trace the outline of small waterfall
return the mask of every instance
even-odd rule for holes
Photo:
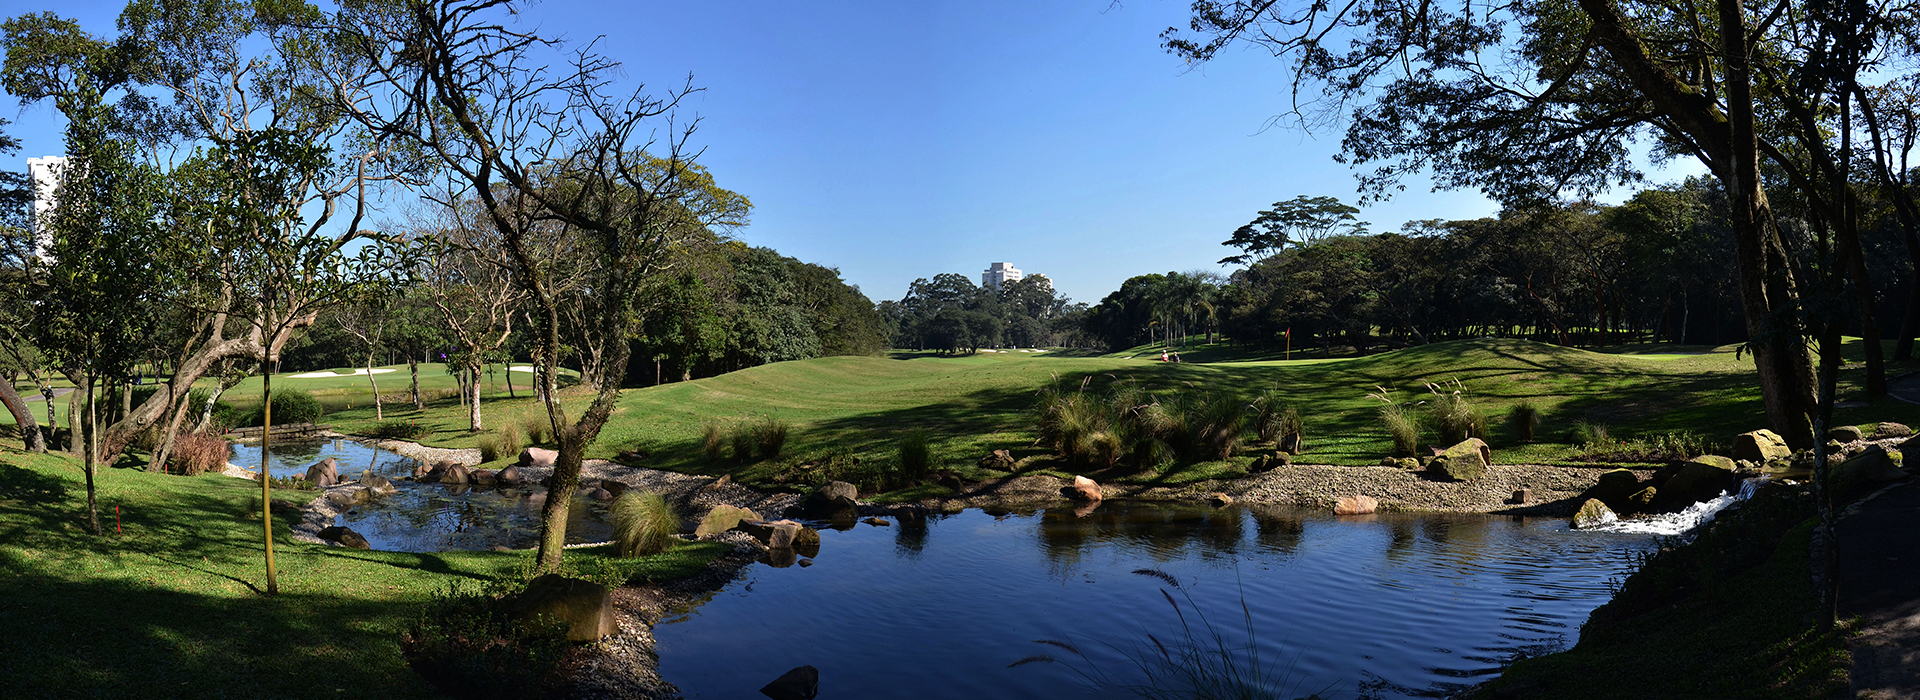
[[[1745,479],[1736,492],[1723,492],[1715,498],[1695,503],[1680,512],[1617,520],[1592,527],[1586,530],[1635,534],[1645,534],[1669,536],[1683,535],[1711,521],[1723,510],[1750,498],[1769,477],[1761,476]]]

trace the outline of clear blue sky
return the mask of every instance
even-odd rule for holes
[[[1158,34],[1170,25],[1184,26],[1187,3],[1174,0],[1061,0],[1049,2],[982,0],[793,3],[762,0],[585,3],[554,0],[530,6],[523,19],[580,42],[604,35],[600,50],[626,64],[629,78],[665,89],[691,76],[703,91],[685,106],[704,120],[695,142],[721,185],[750,196],[756,207],[744,241],[835,268],[876,301],[900,297],[912,279],[957,271],[975,280],[991,261],[1007,261],[1028,272],[1047,273],[1069,297],[1092,304],[1132,275],[1206,268],[1232,251],[1219,243],[1272,202],[1304,194],[1356,199],[1353,173],[1331,160],[1341,136],[1337,128],[1318,133],[1262,128],[1288,105],[1282,64],[1258,52],[1232,50],[1195,72],[1159,48]],[[1426,181],[1412,181],[1402,195],[1362,212],[1377,230],[1394,230],[1407,220],[1491,216],[1498,207],[1475,192],[1430,193]],[[0,106],[25,146],[19,158],[60,153],[60,122],[49,106],[19,110]],[[54,6],[97,34],[110,34],[121,3],[80,1]],[[5,0],[1,16],[48,8],[47,4]]]

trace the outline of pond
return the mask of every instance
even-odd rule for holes
[[[303,476],[309,466],[330,456],[343,479],[355,479],[366,469],[391,478],[398,491],[392,496],[376,499],[336,517],[334,524],[345,526],[364,536],[375,550],[419,552],[533,547],[538,541],[540,511],[544,503],[544,489],[534,485],[515,488],[488,488],[415,483],[398,479],[413,472],[417,461],[394,453],[348,440],[275,442],[268,461],[270,473],[276,477]],[[569,510],[568,543],[605,542],[611,534],[603,504],[578,496]],[[231,462],[257,470],[260,461],[259,445],[235,445]]]
[[[751,567],[729,586],[655,628],[661,674],[691,698],[759,698],[758,688],[796,665],[819,667],[821,697],[1008,698],[1093,698],[1113,695],[1088,687],[1084,675],[1109,674],[1121,682],[1138,682],[1137,662],[1160,654],[1156,641],[1177,657],[1184,621],[1204,640],[1208,623],[1233,647],[1251,647],[1281,680],[1279,697],[1441,698],[1493,676],[1514,659],[1570,647],[1589,612],[1610,597],[1609,582],[1625,574],[1628,553],[1651,547],[1649,535],[1569,530],[1565,520],[1470,515],[1392,514],[1352,517],[1274,508],[1203,508],[1109,502],[1081,518],[1070,507],[996,517],[982,511],[822,533],[822,548],[812,567]],[[1156,570],[1180,583],[1178,588],[1137,570]],[[1058,662],[1010,663],[1045,653]],[[1085,657],[1036,640],[1065,641]]]

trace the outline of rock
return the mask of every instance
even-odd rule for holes
[[[814,563],[813,559],[809,558],[801,558],[797,560],[797,564],[803,568],[812,566]]]
[[[694,531],[695,537],[705,537],[734,529],[742,521],[762,520],[754,511],[730,505],[722,504],[715,507],[706,514]]]
[[[1514,492],[1508,503],[1518,505],[1526,505],[1532,502],[1532,492],[1530,488],[1522,488]]]
[[[1904,424],[1892,422],[1881,422],[1875,428],[1873,435],[1875,439],[1899,438],[1911,436],[1913,431]]]
[[[1653,509],[1671,512],[1682,510],[1694,503],[1715,498],[1722,492],[1735,487],[1739,477],[1734,473],[1735,465],[1731,459],[1716,455],[1704,455],[1685,462],[1673,476],[1658,486],[1658,497]]]
[[[1616,511],[1625,511],[1630,510],[1627,506],[1630,497],[1645,487],[1641,485],[1636,474],[1629,469],[1614,469],[1601,474],[1595,485],[1585,493],[1588,497],[1600,500]]]
[[[341,483],[334,458],[328,457],[307,468],[305,475],[305,479],[308,483],[317,488],[329,488]]]
[[[1629,509],[1636,512],[1645,512],[1650,510],[1659,493],[1658,487],[1648,486],[1628,497]]]
[[[1292,455],[1296,455],[1300,454],[1304,451],[1302,434],[1298,432],[1292,432],[1281,437],[1277,442],[1278,449],[1282,452]]]
[[[1224,507],[1232,504],[1235,500],[1229,495],[1217,492],[1208,495],[1205,502],[1214,507]]]
[[[587,492],[586,496],[591,500],[604,502],[614,500],[613,494],[604,488],[597,487]]]
[[[890,526],[892,522],[876,517],[870,517],[863,520],[862,522],[872,526]]]
[[[1601,501],[1597,499],[1588,499],[1580,507],[1572,519],[1573,528],[1582,529],[1594,527],[1617,521],[1619,517]]]
[[[1406,457],[1404,458],[1399,458],[1396,466],[1404,470],[1411,471],[1417,471],[1425,467],[1418,458]]]
[[[625,494],[629,488],[629,485],[623,482],[611,479],[605,479],[600,482],[599,488],[609,493],[612,498],[616,499]]]
[[[827,515],[857,509],[858,488],[852,484],[841,481],[831,481],[815,489],[802,503],[803,512],[813,515]]]
[[[1901,469],[1904,459],[1902,455],[1890,454],[1875,445],[1857,456],[1838,465],[1833,471],[1837,490],[1843,492],[1864,485],[1876,485],[1906,479],[1909,475]]]
[[[1428,470],[1436,476],[1442,476],[1455,481],[1471,481],[1484,475],[1490,463],[1490,449],[1484,441],[1477,438],[1469,438],[1437,454],[1428,465]]]
[[[424,483],[433,483],[438,482],[444,479],[446,475],[454,466],[459,466],[448,462],[437,462],[421,476],[416,479]]]
[[[499,484],[511,486],[521,484],[523,480],[516,466],[507,466],[499,471],[496,475],[496,479]]]
[[[1842,454],[1845,450],[1845,443],[1834,439],[1830,439],[1824,444],[1829,455]]]
[[[1102,489],[1098,483],[1084,476],[1076,475],[1071,486],[1062,488],[1063,495],[1072,500],[1089,502],[1100,501],[1103,497]]]
[[[1841,443],[1848,443],[1861,440],[1864,436],[1862,431],[1856,426],[1840,426],[1830,429],[1827,435],[1829,439],[1837,441]]]
[[[557,459],[557,451],[547,449],[531,447],[524,449],[515,465],[526,467],[552,467]]]
[[[731,475],[724,474],[719,477],[703,485],[696,490],[697,493],[711,493],[732,484]]]
[[[1778,459],[1790,459],[1793,452],[1779,435],[1769,430],[1763,429],[1737,435],[1734,442],[1734,460],[1748,460],[1763,464]]]
[[[817,669],[809,665],[803,665],[790,670],[759,690],[761,693],[776,700],[811,700],[816,697],[819,674]]]
[[[1260,473],[1291,465],[1292,456],[1285,452],[1275,452],[1275,453],[1257,456],[1249,463],[1248,473]]]
[[[592,642],[618,632],[609,588],[604,585],[554,574],[545,574],[531,581],[526,590],[506,600],[502,608],[512,619],[528,622],[540,621],[563,624],[568,627],[567,639],[577,642]]]
[[[643,462],[650,456],[647,452],[636,449],[619,452],[617,456],[617,461],[627,464],[638,464]]]
[[[741,531],[755,538],[770,549],[792,548],[799,538],[800,531],[805,528],[799,523],[789,520],[770,521],[758,520],[742,520],[733,529]],[[813,535],[817,538],[817,532]]]
[[[325,497],[328,501],[341,508],[349,508],[366,502],[371,499],[367,488],[341,488],[327,491]]]
[[[445,472],[439,478],[440,483],[452,485],[463,485],[471,483],[470,471],[466,466],[458,464],[452,464],[447,467]]]
[[[397,490],[388,478],[370,471],[363,471],[358,481],[374,494],[384,496],[394,494]]]
[[[1358,515],[1371,514],[1376,511],[1378,503],[1375,498],[1363,495],[1342,497],[1337,500],[1334,510],[1336,515]]]
[[[417,480],[422,479],[432,472],[433,466],[422,462],[417,462],[415,467],[411,473],[411,477]]]
[[[483,469],[473,469],[469,472],[468,477],[473,484],[483,486],[491,486],[496,484],[498,480],[496,473],[491,470]]]
[[[979,466],[984,469],[989,469],[1001,471],[1015,471],[1018,461],[1011,455],[1010,451],[1002,449],[993,451],[979,461]]]
[[[331,526],[321,529],[317,534],[320,539],[354,549],[369,550],[371,545],[359,534],[344,526]]]

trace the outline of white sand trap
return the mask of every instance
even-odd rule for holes
[[[532,373],[535,371],[533,367],[529,366],[514,366],[509,368],[509,371],[516,372]]]
[[[363,376],[370,374],[381,374],[394,372],[398,370],[391,368],[375,368],[370,371],[366,368],[359,368],[350,373],[342,374],[329,371],[320,371],[291,375],[290,378],[299,378],[303,379],[316,378]]]

